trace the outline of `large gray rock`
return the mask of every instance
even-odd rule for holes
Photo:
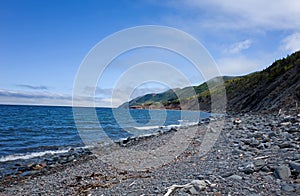
[[[284,191],[287,192],[291,192],[295,191],[295,188],[289,185],[284,185],[280,188]]]
[[[282,179],[285,180],[289,178],[291,174],[290,168],[286,166],[280,166],[276,168],[275,169],[274,174],[276,178]]]
[[[290,168],[294,169],[295,170],[300,173],[300,163],[294,162],[290,162],[289,164]]]
[[[242,180],[244,178],[238,175],[232,175],[227,178],[237,180]]]
[[[193,180],[189,185],[181,189],[184,191],[192,195],[199,195],[201,194],[199,193],[205,189],[207,185],[205,181],[203,180]]]

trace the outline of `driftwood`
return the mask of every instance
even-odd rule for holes
[[[172,194],[175,190],[179,189],[183,189],[188,190],[192,189],[193,187],[200,191],[205,189],[206,186],[212,184],[208,181],[200,180],[193,180],[192,182],[184,185],[177,185],[175,184],[169,187],[167,193],[163,196],[168,196]]]
[[[115,185],[121,182],[122,181],[130,179],[145,178],[150,178],[152,177],[148,175],[136,174],[130,174],[125,171],[126,172],[120,172],[119,175],[103,175],[100,173],[94,173],[94,171],[91,175],[87,176],[76,176],[76,183],[67,185],[70,187],[77,187],[78,196],[83,194],[86,195],[86,193],[92,189],[98,188],[110,188]],[[81,182],[85,179],[93,179],[94,182],[85,184],[81,184]],[[135,182],[135,181],[129,185],[132,186]]]
[[[257,160],[269,158],[271,156],[266,155],[268,156],[264,156],[253,158],[253,160]]]
[[[169,186],[167,193],[163,196],[168,196],[173,193],[176,189],[183,188],[184,188],[188,189],[193,187],[193,184],[191,183],[187,183],[189,184],[181,185],[177,185],[175,184],[170,187]]]

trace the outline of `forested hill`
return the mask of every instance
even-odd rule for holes
[[[272,111],[287,108],[295,108],[297,104],[300,104],[300,50],[280,60],[275,61],[272,65],[265,69],[265,70],[238,77],[223,76],[223,77],[227,98],[227,111],[233,111],[237,112],[244,111]],[[209,89],[206,82],[197,86],[182,88],[184,89],[172,89],[162,93],[154,94],[148,94],[134,99],[121,105],[120,107],[140,108],[149,109],[160,109],[164,108],[169,109],[199,109],[199,107],[195,108],[195,105],[200,105],[200,110],[210,111],[210,100],[211,93],[218,93],[220,86],[218,83],[219,78],[215,78],[209,81],[211,85],[216,80],[216,85]]]

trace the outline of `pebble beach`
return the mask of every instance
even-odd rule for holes
[[[90,152],[84,151],[83,155],[74,156],[70,160],[48,164],[41,164],[31,165],[31,173],[27,171],[26,175],[8,176],[1,178],[0,195],[167,195],[249,195],[253,196],[264,195],[300,195],[300,116],[296,114],[246,114],[226,114],[224,124],[220,128],[217,140],[207,153],[203,154],[200,147],[205,135],[204,128],[208,125],[209,121],[199,123],[199,125],[185,128],[185,130],[193,130],[195,134],[191,138],[187,147],[178,157],[168,157],[172,160],[158,166],[137,170],[128,170],[101,160],[101,155]],[[144,149],[155,149],[163,145],[172,138],[175,133],[183,131],[174,129],[167,132],[138,139],[133,139],[117,144],[121,150],[130,151],[140,151],[142,156]],[[238,125],[232,122],[237,118],[241,119]],[[218,121],[218,118],[214,118],[210,121]]]

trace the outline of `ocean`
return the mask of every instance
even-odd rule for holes
[[[4,163],[9,161],[27,159],[38,157],[46,154],[65,153],[71,148],[88,147],[96,143],[116,141],[129,137],[145,134],[149,134],[154,133],[161,129],[167,129],[173,126],[180,126],[198,123],[199,119],[210,117],[209,113],[193,111],[163,110],[132,110],[105,108],[77,108],[73,111],[73,107],[49,106],[26,106],[0,105],[0,163]],[[96,115],[96,119],[89,116],[94,112]],[[76,111],[76,122],[74,119],[74,111]]]

